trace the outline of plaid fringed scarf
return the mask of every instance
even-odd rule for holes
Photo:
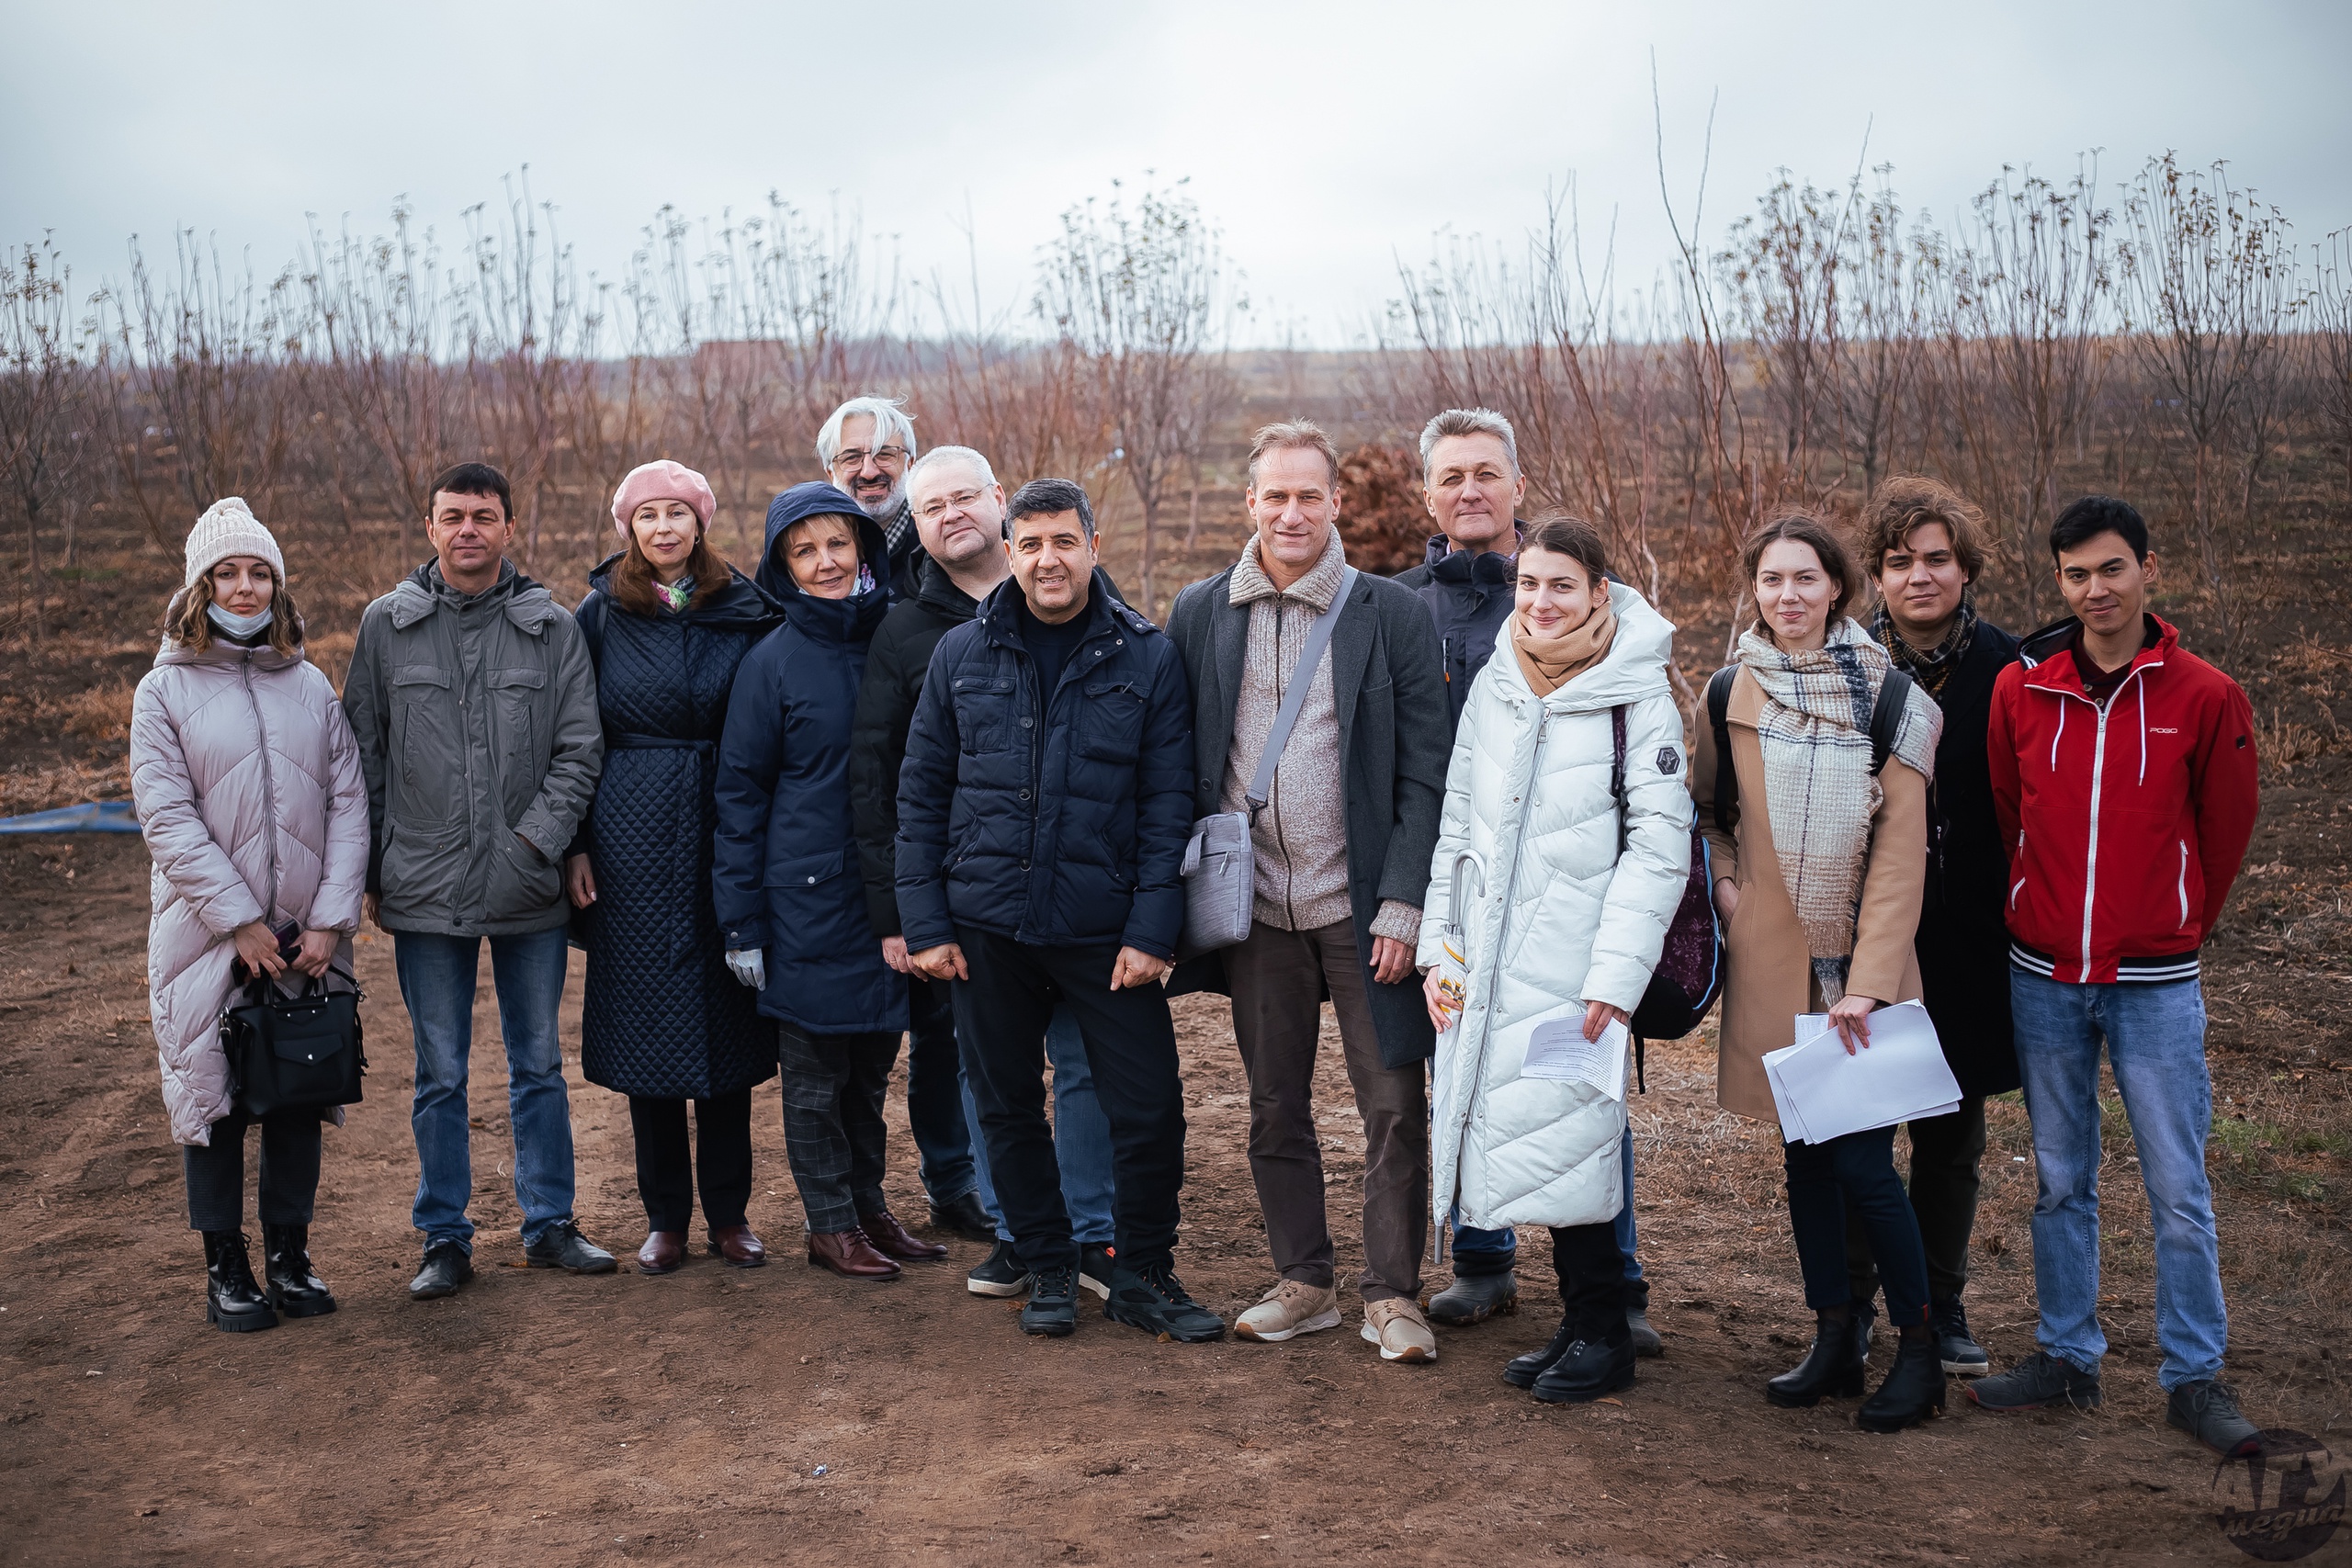
[[[1979,618],[1972,606],[1964,598],[1951,629],[1934,649],[1922,654],[1905,640],[1894,626],[1883,600],[1874,609],[1871,629],[1873,637],[1895,662],[1910,673],[1916,683],[1940,705],[1942,689],[1969,650]]]
[[[1736,654],[1766,697],[1758,722],[1774,849],[1826,1006],[1844,998],[1875,813],[1883,795],[1871,768],[1869,721],[1880,685],[1892,667],[1890,655],[1849,617],[1829,627],[1825,648],[1792,654],[1783,652],[1759,626],[1741,637]],[[1925,694],[1915,691],[1895,738],[1892,757],[1929,777],[1942,722],[1941,710]]]

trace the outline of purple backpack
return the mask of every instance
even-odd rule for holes
[[[1694,1031],[1716,1000],[1723,985],[1724,957],[1721,925],[1713,903],[1710,850],[1693,818],[1690,868],[1682,897],[1668,925],[1659,960],[1629,1026],[1635,1050],[1637,1087],[1645,1093],[1643,1056],[1645,1039],[1679,1040]],[[1611,708],[1612,746],[1611,793],[1620,809],[1620,848],[1623,848],[1627,735],[1626,706],[1621,704]]]

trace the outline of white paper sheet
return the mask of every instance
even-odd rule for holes
[[[1915,1000],[1879,1010],[1870,1015],[1870,1045],[1849,1056],[1836,1031],[1825,1029],[1796,1044],[1766,1055],[1764,1062],[1787,1140],[1818,1143],[1849,1134],[1949,1112],[1958,1105],[1959,1087],[1942,1055],[1938,1037],[1923,1006]],[[1802,1035],[1809,1026],[1826,1025],[1826,1015],[1797,1015],[1793,1032]]]
[[[1611,1022],[1597,1043],[1584,1039],[1584,1007],[1578,1003],[1568,1013],[1537,1021],[1531,1032],[1521,1072],[1523,1077],[1585,1082],[1612,1100],[1623,1100],[1630,1032],[1623,1022]]]

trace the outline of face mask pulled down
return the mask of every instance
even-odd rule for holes
[[[247,641],[265,632],[271,623],[274,612],[274,606],[266,606],[252,615],[241,615],[231,613],[216,602],[207,605],[207,616],[214,626],[232,637]]]

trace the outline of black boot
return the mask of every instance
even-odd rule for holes
[[[264,1224],[265,1271],[269,1303],[287,1317],[300,1318],[322,1315],[336,1311],[336,1303],[329,1289],[314,1272],[307,1250],[307,1225],[274,1225]]]
[[[253,1276],[244,1235],[239,1231],[203,1232],[208,1274],[208,1320],[226,1332],[246,1332],[274,1327],[278,1318]]]
[[[1767,1386],[1767,1401],[1777,1406],[1793,1408],[1815,1406],[1823,1397],[1858,1397],[1863,1393],[1866,1361],[1856,1350],[1851,1314],[1844,1310],[1818,1313],[1815,1337],[1806,1358],[1794,1370],[1770,1380]]]
[[[1532,1389],[1539,1378],[1565,1355],[1577,1340],[1577,1333],[1565,1320],[1544,1347],[1516,1358],[1508,1363],[1503,1374],[1506,1382],[1521,1389]]]
[[[1892,1433],[1922,1423],[1944,1410],[1947,1382],[1934,1334],[1923,1324],[1905,1326],[1898,1343],[1895,1364],[1879,1389],[1865,1401],[1856,1415],[1857,1425],[1868,1431]]]
[[[1589,1402],[1631,1386],[1635,1377],[1635,1352],[1630,1334],[1621,1331],[1613,1343],[1602,1338],[1579,1338],[1535,1381],[1532,1392],[1537,1400],[1548,1404]]]

